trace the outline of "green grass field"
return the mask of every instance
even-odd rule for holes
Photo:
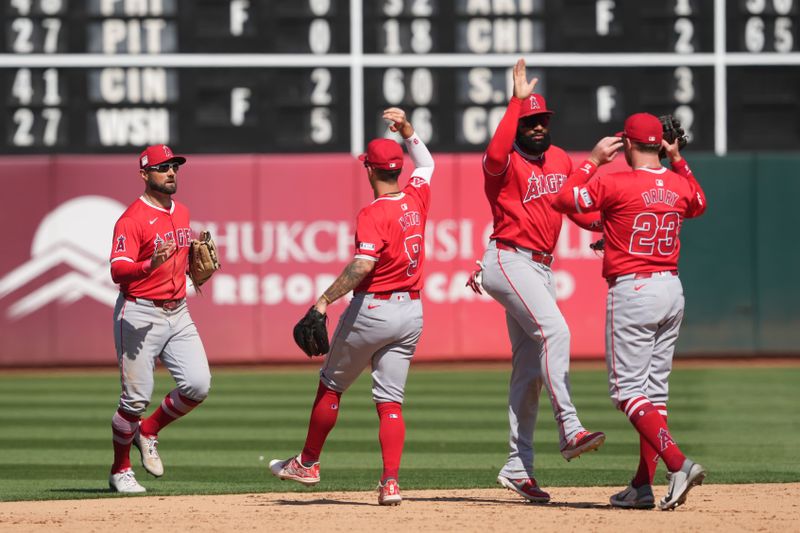
[[[211,395],[199,409],[162,431],[159,448],[167,470],[164,478],[154,479],[144,472],[133,449],[134,468],[149,494],[209,494],[288,491],[372,490],[380,473],[380,454],[377,438],[377,418],[369,393],[369,376],[366,372],[343,398],[338,425],[330,435],[322,457],[322,482],[312,490],[272,478],[266,467],[271,458],[286,458],[301,449],[318,377],[316,368],[297,369],[215,370]],[[112,457],[110,423],[119,389],[116,372],[44,373],[13,373],[0,376],[0,501],[109,497],[107,486],[108,471]],[[800,482],[800,465],[795,450],[800,434],[798,394],[800,367],[780,368],[716,368],[676,370],[671,380],[670,422],[672,433],[685,452],[708,467],[708,483]],[[416,366],[409,377],[405,414],[408,432],[400,479],[404,489],[492,487],[506,454],[507,427],[506,410],[507,370],[437,370]],[[626,485],[638,460],[638,438],[624,415],[613,409],[607,395],[605,371],[573,370],[571,377],[574,399],[583,422],[589,429],[606,431],[608,439],[600,451],[567,463],[559,455],[554,421],[547,398],[543,395],[537,433],[537,478],[542,486]],[[172,386],[169,375],[159,372],[154,397],[155,405]],[[663,483],[662,465],[656,479]]]

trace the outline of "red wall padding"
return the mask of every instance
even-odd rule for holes
[[[279,156],[239,155],[193,155],[180,173],[177,199],[190,207],[194,230],[210,229],[221,249],[222,270],[204,287],[204,295],[190,297],[190,308],[212,363],[289,362],[305,358],[292,342],[291,327],[352,257],[353,224],[357,211],[373,198],[363,167],[348,154]],[[115,364],[112,329],[112,307],[117,289],[110,280],[108,264],[112,229],[116,218],[144,189],[136,167],[136,153],[129,156],[45,156],[0,158],[0,178],[4,192],[4,208],[0,211],[5,245],[0,258],[0,366]],[[484,196],[480,154],[435,155],[436,165],[427,240],[426,289],[424,293],[425,330],[416,355],[419,360],[505,359],[510,353],[503,309],[490,298],[477,298],[463,285],[481,254],[490,230],[491,214]],[[606,285],[600,274],[601,260],[587,246],[596,237],[566,221],[553,265],[558,277],[559,302],[571,329],[573,357],[599,357],[602,353]],[[331,331],[345,305],[339,302],[331,308]]]

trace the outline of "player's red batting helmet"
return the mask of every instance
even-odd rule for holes
[[[660,120],[654,115],[647,113],[636,113],[628,117],[624,124],[624,131],[617,133],[616,136],[620,137],[624,136],[634,141],[645,144],[661,144],[663,136],[663,129]]]
[[[391,139],[379,138],[369,142],[366,153],[360,155],[359,160],[363,161],[366,166],[387,170],[398,170],[402,168],[403,164],[403,151],[398,143]]]
[[[167,145],[161,144],[149,146],[140,154],[139,161],[140,168],[159,165],[159,164],[167,162],[176,162],[183,165],[186,161],[186,158],[182,156],[176,155],[173,152]]]
[[[531,94],[528,98],[524,99],[520,113],[519,118],[540,114],[546,114],[551,115],[555,112],[547,109],[544,97],[539,94]]]

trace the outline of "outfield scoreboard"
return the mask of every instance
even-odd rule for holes
[[[483,151],[512,94],[510,67],[522,55],[555,113],[552,125],[555,142],[570,150],[588,150],[599,137],[618,131],[626,115],[639,111],[676,114],[689,132],[694,149],[723,153],[744,150],[798,150],[800,138],[800,0],[32,0],[2,0],[0,32],[0,153],[129,153],[147,144],[167,143],[186,153],[360,152],[367,140],[387,132],[379,112],[390,105],[406,108],[417,131],[435,152]]]

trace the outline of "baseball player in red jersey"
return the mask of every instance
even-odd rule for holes
[[[668,468],[669,488],[659,507],[665,511],[684,503],[690,488],[701,484],[706,474],[702,466],[685,457],[670,434],[667,422],[668,377],[684,311],[684,296],[677,269],[680,249],[679,233],[683,219],[697,217],[706,210],[705,194],[679,153],[677,141],[671,145],[663,140],[661,121],[648,113],[638,113],[626,118],[623,133],[602,139],[595,147],[589,159],[572,174],[554,203],[554,208],[567,213],[598,211],[602,214],[605,239],[603,274],[609,283],[606,329],[606,358],[612,402],[626,414],[640,435],[640,465],[629,486],[610,498],[611,506],[629,508],[651,508],[655,506],[652,484],[658,457],[662,458]],[[633,170],[604,175],[591,179],[597,167],[609,161],[621,143],[624,147],[625,158]],[[659,151],[663,146],[672,164],[672,172],[660,164]]]
[[[314,305],[324,315],[328,305],[353,290],[353,298],[340,319],[330,344],[331,348],[320,371],[320,381],[311,414],[307,437],[301,454],[285,460],[270,461],[271,472],[277,477],[312,486],[320,481],[319,459],[326,437],[336,423],[341,396],[367,365],[371,365],[373,382],[372,393],[379,418],[379,437],[383,461],[383,470],[378,488],[380,505],[398,505],[401,501],[398,476],[405,435],[402,405],[409,366],[422,331],[423,319],[420,296],[424,258],[424,233],[430,202],[430,181],[435,167],[432,157],[401,109],[391,108],[384,111],[383,118],[393,124],[389,128],[400,133],[415,167],[407,185],[401,190],[397,182],[403,163],[403,150],[394,140],[374,139],[361,157],[376,199],[358,213],[356,226],[354,259]]]
[[[114,336],[122,389],[118,409],[112,419],[114,458],[109,483],[112,490],[125,493],[138,493],[146,491],[136,480],[129,458],[131,444],[138,446],[144,470],[157,477],[163,475],[164,469],[157,448],[159,430],[191,411],[207,397],[211,378],[204,348],[186,305],[186,275],[189,249],[192,239],[188,208],[172,199],[177,189],[177,173],[186,158],[175,155],[165,144],[145,148],[139,159],[139,173],[145,184],[145,192],[127,208],[115,225],[111,257],[111,273],[113,281],[121,286],[114,312]],[[154,384],[153,373],[156,359],[160,359],[175,380],[176,386],[149,417],[139,420],[150,402]]]
[[[542,384],[547,389],[558,426],[561,454],[568,460],[601,446],[605,439],[603,432],[588,432],[581,423],[570,396],[569,380],[570,332],[556,302],[554,274],[550,267],[553,261],[553,252],[562,227],[562,215],[551,207],[552,200],[573,169],[571,160],[563,150],[550,142],[549,120],[553,112],[547,109],[544,97],[533,93],[537,80],[527,81],[524,60],[520,59],[513,68],[514,92],[506,112],[486,150],[483,162],[484,188],[494,219],[494,229],[482,262],[482,287],[505,308],[508,331],[513,353],[509,393],[510,453],[497,478],[499,484],[534,502],[548,502],[550,496],[539,488],[533,474],[534,453],[533,438]],[[582,227],[595,230],[600,217],[579,215],[570,218]]]

